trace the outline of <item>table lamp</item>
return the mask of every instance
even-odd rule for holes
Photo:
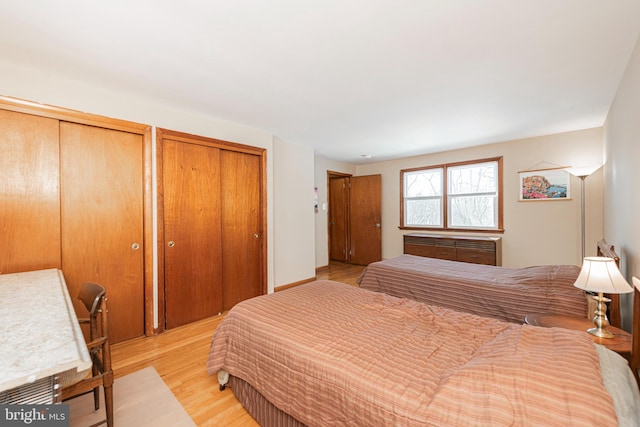
[[[597,306],[593,320],[594,326],[586,331],[601,338],[612,338],[614,335],[606,329],[610,324],[606,315],[606,304],[610,299],[603,297],[604,293],[614,294],[627,293],[632,292],[633,289],[619,271],[614,259],[606,257],[585,257],[583,263],[582,268],[574,284],[577,288],[596,293],[592,298],[597,302]]]

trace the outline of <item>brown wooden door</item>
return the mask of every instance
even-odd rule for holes
[[[381,175],[351,177],[350,200],[349,212],[350,216],[350,263],[364,265],[381,260]]]
[[[48,268],[60,268],[61,263],[60,246],[60,204],[58,120],[3,110],[0,111],[0,273],[9,273]]]
[[[163,146],[164,229],[165,261],[164,265],[165,277],[165,318],[166,328],[171,328],[217,314],[222,312],[222,284],[220,190],[220,150],[216,148],[165,139]]]
[[[241,301],[264,293],[262,274],[263,263],[262,248],[263,244],[261,186],[261,156],[233,151],[223,150],[221,158],[221,190],[222,238],[223,310],[228,310]]]
[[[344,262],[348,262],[348,211],[349,189],[349,181],[347,177],[342,177],[338,178],[329,178],[329,210],[328,214],[329,220],[329,259]]]
[[[143,144],[142,135],[61,121],[60,128],[62,264],[62,269],[72,298],[79,313],[86,313],[75,298],[82,282],[96,282],[106,287],[109,300],[111,342],[117,342],[144,335],[144,276],[143,219]]]

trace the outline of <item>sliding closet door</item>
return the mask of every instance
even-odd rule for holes
[[[142,135],[79,124],[60,122],[62,250],[62,268],[71,295],[75,296],[83,282],[96,282],[106,287],[109,301],[110,336],[113,343],[144,335],[144,319],[143,180],[143,144]],[[87,312],[84,308],[78,311],[79,303],[73,298],[78,313]]]
[[[263,294],[262,266],[263,268],[262,243],[263,236],[262,223],[261,182],[261,156],[233,151],[223,150],[221,158],[221,192],[222,234],[223,310],[229,310],[238,302]]]
[[[215,315],[222,312],[221,264],[220,193],[220,150],[216,148],[165,139],[163,146],[163,175],[164,237],[165,321],[167,329]]]
[[[58,120],[4,110],[0,111],[0,273],[9,273],[48,268],[60,268],[60,239],[58,133]]]

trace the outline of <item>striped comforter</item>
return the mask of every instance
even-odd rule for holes
[[[509,268],[466,263],[409,255],[402,255],[395,258],[373,263],[366,267],[358,281],[361,288],[419,301],[456,310],[516,323],[522,323],[527,314],[549,313],[587,317],[587,300],[583,291],[573,286],[580,271],[580,267],[568,265],[550,265],[519,268]]]
[[[517,325],[386,295],[331,281],[317,281],[284,291],[251,299],[238,304],[226,316],[214,333],[207,363],[209,375],[223,370],[246,381],[272,403],[308,426],[481,426],[546,425],[615,426],[617,421],[611,397],[603,386],[597,353],[587,334],[568,330]]]

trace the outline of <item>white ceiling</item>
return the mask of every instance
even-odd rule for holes
[[[640,32],[640,0],[393,0],[122,0],[100,1],[76,0],[0,0],[0,58],[198,112],[269,131],[288,142],[313,146],[317,154],[336,160],[363,162],[363,154],[371,154],[373,161],[534,136],[601,126]]]

